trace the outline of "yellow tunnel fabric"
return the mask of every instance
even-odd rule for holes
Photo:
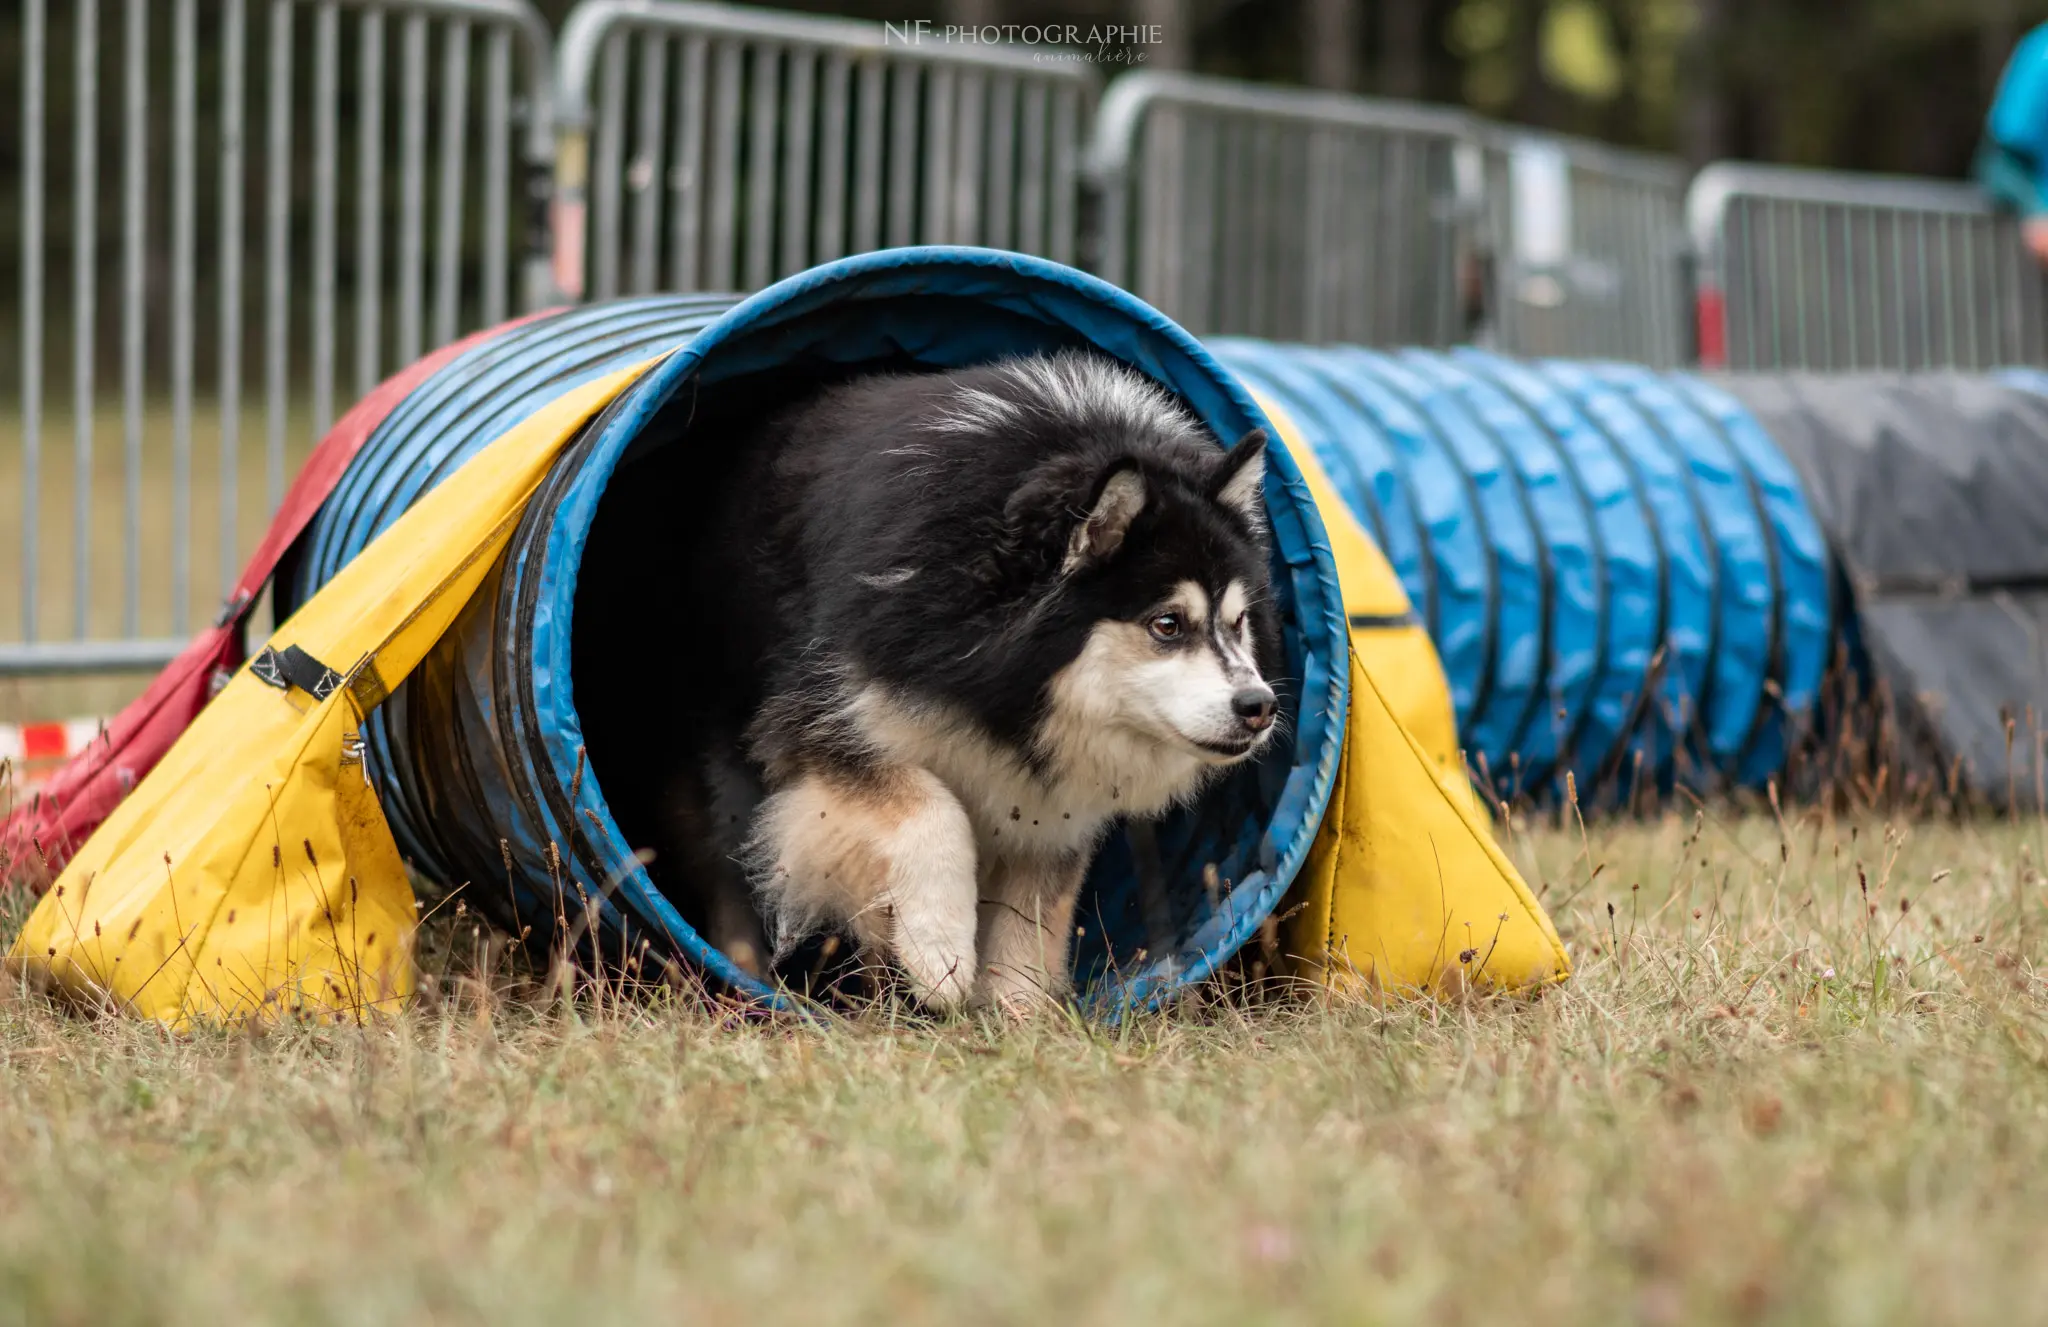
[[[1476,985],[1517,988],[1568,977],[1569,960],[1548,916],[1498,846],[1465,772],[1448,687],[1435,651],[1391,565],[1339,495],[1291,418],[1269,400],[1259,401],[1304,476],[1328,532],[1351,629],[1351,707],[1338,778],[1313,851],[1291,890],[1285,943],[1297,969],[1334,987],[1450,991]]]
[[[397,1009],[414,988],[411,948],[417,909],[408,878],[362,764],[361,719],[412,671],[483,581],[558,452],[590,418],[646,368],[644,364],[565,393],[493,443],[412,507],[275,632],[84,846],[37,905],[11,951],[9,961],[80,1003],[163,1021],[174,1026],[290,1015],[347,1019]],[[332,676],[276,666],[279,657],[325,664]]]

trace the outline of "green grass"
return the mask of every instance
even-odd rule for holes
[[[1578,974],[1543,997],[1447,1004],[1306,999],[1237,1005],[1209,996],[1114,1029],[1050,1022],[1005,1033],[975,1022],[935,1027],[879,1010],[826,1028],[725,1021],[696,1007],[592,1000],[556,1005],[464,982],[465,964],[436,958],[437,992],[391,1026],[170,1038],[149,1027],[70,1018],[17,991],[0,1006],[0,1322],[1449,1322],[1921,1322],[2034,1320],[2048,1294],[2048,1016],[2041,979],[2043,822],[1886,825],[1814,814],[1791,821],[1703,817],[1516,833],[1511,848],[1554,909]]]

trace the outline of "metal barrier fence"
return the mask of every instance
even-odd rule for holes
[[[1674,159],[1617,149],[1584,140],[1518,133],[1488,136],[1486,194],[1492,283],[1488,302],[1489,340],[1504,350],[1527,355],[1619,358],[1663,368],[1677,366],[1691,359],[1688,308],[1691,294],[1684,214],[1685,169]]]
[[[2048,363],[2048,285],[2018,238],[2013,219],[1996,214],[1983,194],[1968,184],[1717,162],[1701,171],[1688,191],[1687,214],[1698,261],[1699,359],[1709,367],[1822,370],[1972,368]]]
[[[1375,344],[1443,345],[1476,337],[1520,354],[1624,355],[1661,366],[1679,363],[1687,351],[1682,168],[1677,162],[1570,138],[1504,133],[1457,111],[1148,71],[1112,83],[1091,139],[1087,170],[1097,203],[1096,267],[1200,333]]]
[[[0,14],[0,51],[18,21],[20,142],[19,198],[19,437],[0,420],[0,504],[20,512],[20,534],[0,538],[0,638],[0,675],[149,667],[174,653],[280,498],[290,467],[348,401],[429,347],[548,300],[651,290],[746,289],[845,253],[908,243],[978,243],[1087,264],[1202,334],[1420,346],[1478,339],[1515,353],[1686,363],[1747,368],[1853,369],[2048,363],[2048,286],[2004,220],[1967,185],[1719,164],[1684,185],[1677,163],[1572,139],[1508,132],[1456,111],[1149,71],[1117,78],[1100,100],[1092,68],[1052,49],[938,41],[917,24],[864,23],[676,0],[582,0],[555,47],[531,0],[21,0]]]
[[[1287,339],[1442,345],[1465,338],[1473,314],[1473,234],[1480,188],[1476,122],[1459,112],[1171,73],[1145,72],[1120,77],[1108,88],[1091,140],[1086,166],[1097,209],[1095,269],[1108,280],[1130,289],[1198,334],[1238,334]]]
[[[539,212],[551,172],[550,36],[536,9],[511,0],[122,0],[119,25],[102,22],[100,0],[59,6],[66,31],[53,32],[48,0],[21,0],[20,439],[0,459],[22,525],[0,562],[20,561],[0,582],[20,639],[0,645],[0,674],[147,667],[174,654],[283,493],[289,459],[326,431],[338,407],[426,349],[546,297],[547,261]],[[116,104],[118,172],[100,162],[101,117]],[[119,467],[96,449],[107,412],[118,417]],[[102,360],[118,363],[118,410],[101,400]],[[68,358],[68,409],[59,417],[49,381]],[[260,433],[260,476],[244,450],[243,431]],[[350,83],[355,133],[342,134],[344,82]],[[70,434],[68,477],[55,464],[59,431]],[[70,119],[70,144],[49,141],[58,117]],[[103,346],[102,317],[110,314],[119,344]],[[69,356],[52,350],[52,333],[69,332]],[[218,446],[196,448],[202,425]]]
[[[561,128],[555,232],[557,285],[574,297],[669,291],[756,289],[813,264],[855,252],[915,243],[982,244],[1073,261],[1077,242],[1077,156],[1095,85],[1091,69],[1050,52],[923,39],[916,24],[867,23],[668,0],[587,0],[573,12],[562,33],[557,97]]]

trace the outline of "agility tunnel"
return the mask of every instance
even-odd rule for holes
[[[2031,790],[2042,777],[2034,752],[2048,719],[2048,372],[2020,368],[1999,373],[1694,375],[1621,364],[1514,360],[1479,350],[1382,352],[1225,339],[1208,343],[1218,359],[1301,438],[1385,556],[1437,647],[1455,704],[1459,739],[1475,774],[1499,796],[1554,790],[1567,772],[1588,801],[1648,777],[1698,788],[1761,786],[1784,772],[1789,752],[1830,723],[1883,723],[1881,760],[1908,774],[2003,797],[2009,775]],[[1883,719],[1823,714],[1822,687],[1832,666],[1847,665],[1855,692],[1880,704]]]
[[[1980,778],[2013,713],[2048,714],[2035,610],[2045,593],[2048,399],[2000,382],[1700,377],[1609,364],[1519,363],[1477,351],[1384,353],[1221,340],[1206,348],[1132,297],[1066,267],[992,251],[929,249],[862,255],[797,276],[757,295],[634,298],[541,316],[474,340],[408,379],[278,569],[280,628],[70,864],[14,950],[84,995],[120,984],[100,926],[147,913],[157,928],[126,930],[129,954],[194,978],[150,1007],[176,1022],[235,1006],[201,981],[162,840],[177,839],[190,898],[257,989],[276,972],[255,905],[290,899],[293,869],[319,877],[321,898],[282,909],[326,947],[293,999],[345,1006],[331,974],[367,971],[353,918],[367,914],[387,939],[412,904],[400,859],[518,933],[576,934],[595,957],[685,963],[768,1005],[789,999],[708,948],[632,851],[661,747],[664,664],[708,628],[662,594],[693,486],[714,482],[741,423],[817,384],[860,371],[943,369],[1030,351],[1089,347],[1146,371],[1226,439],[1267,421],[1284,441],[1267,482],[1285,637],[1284,744],[1168,822],[1111,838],[1096,861],[1078,913],[1075,974],[1098,1009],[1151,1006],[1207,975],[1268,925],[1284,892],[1287,953],[1321,973],[1410,988],[1558,980],[1570,969],[1553,927],[1491,837],[1464,778],[1470,767],[1501,794],[1653,778],[1706,786],[1769,780],[1810,725],[1830,655],[1872,641],[1867,662],[1902,696],[1952,688],[1932,725],[1945,752]],[[376,989],[402,999],[407,971],[385,956]],[[221,829],[193,826],[233,802]],[[286,860],[304,825],[304,868]]]
[[[112,756],[133,787],[69,859],[10,950],[10,961],[69,997],[185,1026],[285,1014],[350,1019],[403,1006],[413,989],[414,880],[461,895],[511,932],[644,977],[695,973],[767,1007],[801,1003],[816,983],[761,984],[705,944],[632,849],[661,757],[664,663],[711,625],[663,597],[675,530],[748,421],[822,381],[871,370],[935,370],[1050,349],[1088,348],[1135,367],[1171,391],[1221,439],[1273,422],[1205,349],[1157,312],[1086,274],[1018,254],[919,248],[839,260],[746,298],[674,296],[623,301],[533,317],[453,348],[366,397],[315,456],[349,459],[317,513],[277,564],[278,627],[161,754],[137,744]],[[1156,1005],[1212,973],[1256,934],[1266,963],[1327,984],[1410,990],[1529,986],[1569,975],[1558,933],[1497,844],[1461,770],[1448,690],[1420,626],[1393,627],[1357,649],[1356,620],[1406,606],[1382,558],[1288,426],[1270,464],[1266,482],[1283,642],[1279,682],[1284,739],[1165,821],[1131,825],[1099,851],[1077,908],[1073,966],[1084,1006],[1108,1015]]]
[[[1088,346],[1138,367],[1177,393],[1220,438],[1237,438],[1261,421],[1252,400],[1200,345],[1147,305],[1073,270],[1019,256],[967,250],[910,250],[848,258],[748,297],[659,296],[581,308],[529,322],[468,351],[413,391],[370,438],[280,574],[281,611],[303,603],[413,504],[508,428],[578,384],[661,355],[563,454],[524,513],[497,570],[409,681],[367,718],[365,754],[398,847],[423,875],[443,883],[475,882],[466,897],[512,929],[550,933],[563,910],[564,878],[583,883],[598,914],[597,951],[684,957],[738,990],[770,1002],[781,998],[704,943],[631,852],[636,818],[648,814],[639,775],[662,696],[662,661],[713,625],[692,620],[688,605],[662,602],[664,526],[679,519],[692,483],[721,446],[720,420],[780,403],[808,384],[863,370],[942,369],[1025,352]],[[1281,701],[1289,746],[1226,780],[1142,842],[1143,870],[1127,837],[1115,837],[1099,856],[1078,911],[1076,982],[1108,1005],[1145,1005],[1210,972],[1258,928],[1302,865],[1324,815],[1342,746],[1348,630],[1329,553],[1305,487],[1281,453],[1268,480],[1289,684]]]
[[[679,295],[630,299],[551,315],[471,349],[412,392],[370,439],[285,566],[283,606],[305,600],[404,510],[505,429],[572,385],[668,353],[558,464],[517,530],[502,568],[413,680],[367,722],[368,759],[401,850],[436,881],[509,878],[509,889],[475,895],[508,926],[548,930],[561,910],[559,853],[575,878],[603,882],[601,945],[653,943],[755,996],[773,997],[705,945],[626,849],[649,809],[636,793],[664,654],[688,646],[659,602],[664,493],[681,492],[728,420],[834,374],[877,368],[943,367],[1052,346],[1089,345],[1141,366],[1184,396],[1220,435],[1242,430],[1261,404],[1360,524],[1406,593],[1399,612],[1346,616],[1301,485],[1284,474],[1270,487],[1284,568],[1293,752],[1238,777],[1156,836],[1112,838],[1091,876],[1075,972],[1103,1000],[1146,1004],[1211,971],[1259,926],[1301,866],[1327,801],[1342,721],[1345,628],[1363,642],[1421,624],[1437,648],[1467,766],[1502,797],[1555,790],[1568,772],[1586,797],[1645,778],[1705,788],[1766,783],[1812,724],[1829,659],[1856,624],[1805,476],[1812,448],[1786,453],[1773,435],[1798,436],[1797,416],[1839,414],[1833,402],[1782,407],[1775,379],[1708,379],[1623,365],[1516,361],[1477,350],[1384,352],[1220,339],[1200,348],[1150,309],[1076,273],[1012,256],[908,251],[834,263],[753,298]]]
[[[1304,442],[1392,567],[1443,661],[1467,762],[1503,797],[1548,789],[1568,770],[1587,792],[1637,778],[1761,786],[1811,716],[1838,627],[1826,544],[1793,467],[1738,398],[1707,380],[1626,366],[1519,362],[1477,351],[1385,353],[1216,339],[1208,349]],[[655,678],[644,662],[682,645],[649,637],[654,610],[607,643],[592,622],[629,623],[652,575],[644,542],[616,532],[660,521],[644,501],[661,483],[606,488],[623,452],[652,478],[671,426],[650,406],[639,429],[601,449],[585,443],[558,478],[522,527],[495,617],[483,612],[368,724],[370,754],[400,846],[435,879],[465,880],[502,866],[501,840],[529,861],[571,846],[633,906],[635,870],[586,832],[593,812],[636,814],[628,781],[602,773],[646,726],[630,715],[579,713],[574,694],[639,695]],[[285,567],[282,606],[302,601],[415,500],[500,432],[569,386],[703,336],[748,307],[732,297],[657,296],[563,312],[474,348],[411,394],[372,437]],[[931,291],[929,321],[892,350],[836,349],[841,327],[829,313],[779,314],[773,332],[806,374],[884,364],[941,365],[1072,341],[1073,330],[982,332],[975,323],[1018,324],[1010,311],[946,323],[977,297]],[[1201,904],[1182,898],[1163,925],[1158,899],[1141,899],[1121,840],[1098,868],[1093,906],[1108,924],[1080,972],[1109,973],[1175,935],[1165,966],[1185,974],[1210,966]],[[751,348],[769,329],[727,331],[753,358],[691,373],[691,409],[712,429],[721,408],[748,408],[747,379],[772,372],[783,390],[790,372]],[[1164,874],[1182,879],[1213,859],[1226,879],[1246,881],[1285,862],[1277,842],[1214,853],[1224,834],[1176,832]],[[1297,606],[1289,634],[1292,675],[1320,684],[1329,665],[1304,647]],[[1293,797],[1269,787],[1227,813],[1244,826]],[[519,924],[557,905],[548,891],[522,897]],[[800,318],[834,349],[798,342],[779,320]],[[649,888],[645,908],[663,926],[680,921]],[[1365,632],[1402,625],[1360,620]]]

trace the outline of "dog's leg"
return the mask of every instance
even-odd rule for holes
[[[1076,854],[1046,861],[1000,861],[993,866],[980,899],[982,974],[978,995],[1006,1013],[1019,1016],[1065,999],[1069,991],[1074,911],[1086,869],[1086,859]]]
[[[863,946],[890,954],[901,967],[918,999],[938,1012],[950,1012],[963,1004],[972,989],[976,922],[976,852],[972,828],[964,808],[936,777],[921,768],[901,766],[852,777],[807,773],[769,798],[759,816],[753,850],[758,886],[775,924],[778,947],[787,944],[827,920],[849,922]]]

